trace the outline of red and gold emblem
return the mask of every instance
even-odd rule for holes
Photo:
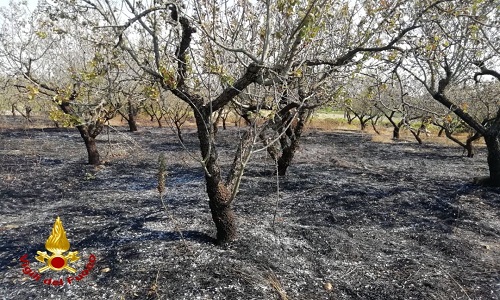
[[[60,271],[64,269],[72,273],[76,273],[76,270],[68,265],[69,262],[75,262],[79,260],[78,251],[69,252],[66,256],[62,254],[70,249],[70,244],[66,236],[66,233],[59,217],[58,216],[52,228],[52,232],[45,244],[45,249],[53,254],[48,255],[46,251],[37,251],[36,261],[37,260],[47,265],[37,270],[41,273],[50,269],[56,271]]]

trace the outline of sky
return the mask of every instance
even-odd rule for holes
[[[34,8],[36,5],[38,1],[39,0],[24,0],[28,2],[30,8]],[[11,0],[0,0],[0,7],[3,7],[8,6],[8,5]]]

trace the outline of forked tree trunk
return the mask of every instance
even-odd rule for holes
[[[415,129],[409,128],[410,131],[414,137],[420,145],[424,143],[423,142],[421,138],[420,139],[419,134],[414,130]]]
[[[375,117],[377,118],[372,118],[371,120],[371,124],[374,131],[379,135],[381,134],[377,128],[376,127],[377,124],[380,118],[380,116]]]
[[[473,142],[480,138],[481,136],[481,134],[477,132],[475,134],[471,136],[466,140],[465,147],[464,147],[467,152],[467,157],[472,158],[473,158],[475,153],[474,148]]]
[[[395,140],[400,140],[401,128],[404,124],[404,119],[399,121],[397,124],[393,119],[395,113],[394,111],[389,115],[385,113],[384,114],[391,124],[392,124],[393,128],[393,139]]]
[[[489,168],[490,176],[489,181],[489,185],[493,186],[500,187],[500,136],[499,132],[494,132],[492,133],[485,134],[484,138],[487,146],[488,152],[488,157],[487,159]]]
[[[361,131],[365,131],[367,126],[367,121],[368,123],[369,119],[364,120],[363,117],[359,117],[360,123],[360,125]]]

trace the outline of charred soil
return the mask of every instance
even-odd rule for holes
[[[306,131],[301,146],[287,176],[278,178],[274,164],[263,150],[254,154],[245,174],[234,206],[238,221],[238,240],[224,247],[214,245],[215,230],[210,215],[201,165],[192,157],[199,157],[196,133],[192,128],[184,131],[185,147],[179,143],[174,132],[160,128],[143,128],[137,133],[128,133],[125,127],[111,127],[98,137],[98,147],[106,163],[98,167],[87,166],[84,144],[76,129],[18,128],[11,117],[0,117],[4,125],[0,129],[0,299],[397,299],[500,299],[500,189],[474,186],[472,177],[487,175],[486,152],[481,148],[473,159],[464,157],[460,148],[431,144],[419,145],[413,142],[376,143],[366,134],[345,131],[331,132]],[[21,257],[27,253],[31,270],[36,271],[45,265],[35,260],[37,251],[46,251],[45,244],[57,216],[61,217],[72,251],[79,251],[80,260],[71,263],[78,273],[45,271],[38,281],[23,272]],[[239,132],[237,128],[220,129],[219,154],[225,166],[230,164]],[[159,153],[165,154],[168,173],[163,205],[156,190]],[[76,276],[85,269],[92,254],[96,258],[87,275],[77,281],[67,282],[67,276]],[[46,278],[64,281],[62,286],[50,286],[43,283]]]

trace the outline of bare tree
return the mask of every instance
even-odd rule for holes
[[[83,26],[86,21],[68,17],[60,12],[58,7],[40,4],[33,13],[23,4],[12,2],[8,11],[2,11],[2,26],[4,33],[0,41],[2,54],[6,63],[4,67],[5,72],[17,78],[16,86],[31,98],[41,102],[49,101],[59,109],[50,113],[51,118],[63,126],[76,127],[85,143],[89,164],[97,165],[102,163],[96,144],[96,138],[102,131],[107,121],[114,117],[122,99],[117,92],[122,81],[123,70],[126,66],[122,59],[123,57],[121,49],[113,48],[108,36],[94,32],[87,26]]]
[[[270,34],[278,30],[272,30],[272,10],[277,9],[269,2],[254,4],[248,2],[238,5],[228,2],[224,4],[225,10],[213,6],[186,2],[195,16],[186,15],[188,9],[174,4],[141,6],[125,0],[125,7],[133,17],[122,22],[119,15],[103,1],[82,1],[82,6],[86,6],[99,13],[108,30],[117,36],[117,46],[127,52],[133,61],[166,91],[170,92],[191,107],[197,127],[201,155],[200,162],[205,172],[205,178],[212,217],[217,229],[217,243],[226,243],[236,238],[236,228],[232,203],[237,193],[245,165],[249,159],[256,136],[255,124],[249,127],[238,144],[233,161],[225,179],[222,174],[213,127],[213,113],[223,108],[250,86],[266,82],[275,81],[279,78],[287,75],[291,67],[290,63],[299,51],[298,44],[294,44],[302,29],[313,21],[303,22],[311,15],[313,8],[326,1],[313,1],[309,4],[301,5],[307,10],[300,15],[294,11],[289,23],[293,25],[284,44]],[[137,43],[126,34],[134,30],[143,37],[142,43]],[[229,16],[238,22],[227,25],[226,18]],[[251,44],[246,41],[257,38],[258,42]],[[260,21],[263,29],[259,26],[249,26]],[[195,33],[200,34],[204,38],[194,38]],[[277,52],[270,53],[271,48]],[[265,16],[262,20],[256,17]]]
[[[190,115],[191,110],[189,106],[184,102],[177,99],[173,99],[169,101],[169,105],[166,109],[166,116],[169,121],[174,125],[176,132],[180,142],[184,144],[184,140],[182,134],[182,127],[188,119]]]
[[[435,5],[427,12],[428,20],[415,36],[410,45],[412,49],[406,57],[402,68],[422,84],[433,99],[445,107],[478,133],[484,137],[488,151],[488,162],[490,177],[484,182],[490,185],[500,186],[500,105],[495,107],[489,119],[481,120],[472,112],[459,105],[459,100],[449,91],[454,84],[468,89],[473,87],[469,85],[474,80],[480,80],[488,77],[500,80],[499,72],[487,66],[496,64],[498,57],[498,10],[493,2],[487,1],[471,5],[457,1],[448,1]],[[462,13],[456,14],[456,10]]]

